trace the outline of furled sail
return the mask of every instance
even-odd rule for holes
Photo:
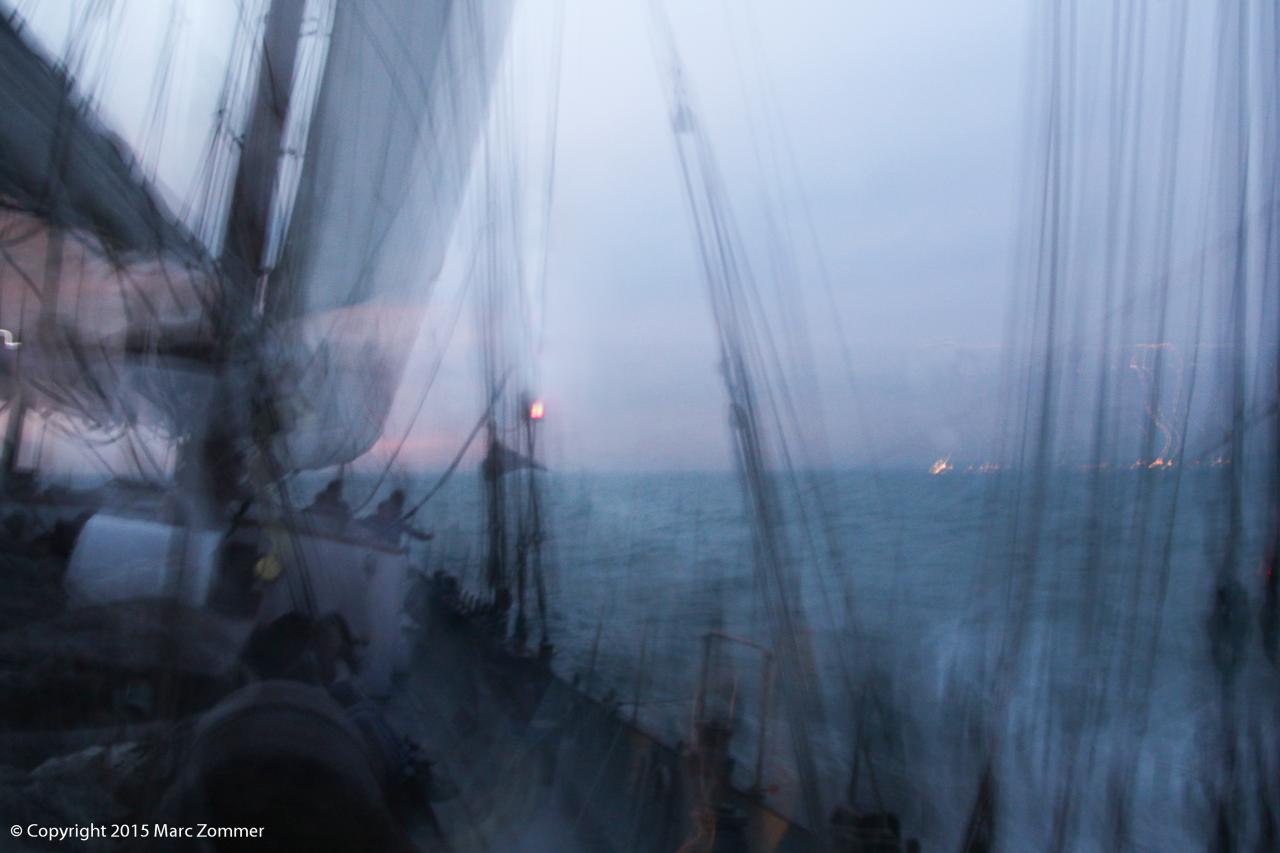
[[[334,6],[331,41],[306,146],[303,175],[281,244],[267,247],[268,255],[279,252],[262,297],[269,332],[264,347],[264,369],[282,413],[275,454],[285,468],[306,469],[342,463],[360,455],[378,439],[442,262],[485,111],[490,78],[506,28],[510,4],[477,0],[379,0]]]

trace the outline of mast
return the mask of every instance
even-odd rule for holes
[[[535,602],[540,631],[539,650],[545,654],[550,652],[546,607],[546,590],[542,564],[542,547],[544,535],[540,503],[540,492],[537,476],[537,462],[536,429],[544,415],[544,406],[541,400],[524,398],[522,420],[524,444],[523,452],[531,464],[527,472],[527,518],[521,520],[524,531],[524,548],[534,587]]]
[[[264,273],[261,267],[280,164],[301,28],[306,0],[273,0],[267,10],[253,105],[245,132],[234,182],[220,261],[225,284],[222,302],[213,318],[217,351],[214,355],[214,368],[219,373],[218,387],[201,434],[188,436],[179,448],[178,477],[204,500],[212,500],[215,507],[238,495],[244,472],[244,460],[236,448],[243,445],[249,430],[239,391],[254,378],[242,375],[236,360],[236,345],[254,348],[258,342],[242,333],[247,327],[251,336],[259,330],[251,314]],[[248,364],[256,363],[251,350]]]
[[[487,530],[486,582],[495,601],[505,609],[510,603],[510,594],[506,577],[505,493],[503,486],[503,463],[501,446],[498,439],[496,419],[492,411],[486,425],[487,452],[482,472],[485,483]]]
[[[729,412],[735,463],[752,526],[753,572],[760,588],[780,696],[784,703],[805,821],[822,834],[826,816],[809,726],[821,726],[822,709],[816,684],[817,666],[786,523],[782,486],[772,467],[775,452],[785,461],[789,456],[779,418],[769,418],[769,409],[776,409],[775,385],[758,340],[769,328],[749,296],[756,287],[714,155],[694,112],[680,54],[659,0],[651,4],[653,27],[659,46],[656,56],[667,78],[671,131],[685,199],[694,231],[695,246],[702,265],[703,283],[710,298]]]
[[[521,452],[529,464],[525,476],[524,507],[517,520],[516,565],[516,601],[517,609],[513,633],[514,644],[523,649],[528,637],[528,624],[527,605],[530,574],[532,570],[539,615],[542,619],[540,645],[545,645],[547,641],[544,609],[545,603],[541,572],[541,545],[542,535],[535,469],[536,462],[535,451],[534,426],[542,416],[541,403],[535,403],[526,395],[520,398]]]
[[[237,285],[256,284],[260,276],[283,145],[301,29],[306,0],[272,0],[266,19],[254,104],[244,136],[241,154],[233,188],[221,258],[222,265],[239,279]]]

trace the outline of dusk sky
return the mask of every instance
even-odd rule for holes
[[[812,416],[825,418],[833,463],[926,466],[940,454],[983,454],[993,437],[990,422],[1006,311],[1023,120],[1020,110],[1030,22],[1026,3],[693,2],[667,4],[701,118],[718,157],[749,252],[766,242],[765,213],[788,221],[802,277],[786,289],[806,313],[820,393]],[[567,468],[723,468],[729,464],[726,403],[716,365],[714,334],[676,164],[662,78],[655,64],[647,4],[628,0],[570,2],[566,4],[557,168],[553,199],[541,392],[548,402],[546,429],[552,462]],[[458,338],[419,423],[411,451],[433,460],[449,457],[450,439],[474,419],[482,396],[473,374],[476,359]],[[512,25],[512,55],[549,41],[551,3],[525,4]],[[786,194],[763,201],[778,175],[759,168],[754,150],[768,143],[784,132],[795,164],[781,169]],[[520,70],[524,101],[546,99],[546,59]],[[807,229],[806,203],[835,297],[833,313]],[[860,416],[837,337],[837,323],[849,344]],[[407,384],[394,422],[416,406],[418,393]],[[462,264],[456,255],[446,267],[444,287]]]

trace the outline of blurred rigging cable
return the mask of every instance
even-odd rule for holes
[[[810,727],[824,728],[823,715],[815,680],[818,676],[806,618],[799,600],[801,579],[788,535],[778,479],[769,459],[776,452],[790,468],[783,418],[794,411],[782,377],[778,351],[737,228],[713,152],[694,107],[681,56],[662,3],[650,2],[654,57],[668,97],[671,132],[717,334],[722,373],[729,400],[730,424],[736,463],[752,523],[754,568],[765,611],[769,642],[778,663],[778,680],[798,778],[802,818],[820,835],[824,835],[826,814],[819,788]]]
[[[1042,843],[1059,850],[1083,833],[1108,846],[1133,846],[1143,788],[1140,771],[1159,710],[1154,708],[1171,642],[1166,612],[1196,591],[1208,643],[1205,676],[1217,684],[1218,700],[1209,720],[1221,761],[1205,768],[1204,785],[1216,816],[1199,815],[1201,839],[1247,845],[1264,816],[1243,807],[1248,768],[1238,758],[1257,750],[1254,708],[1240,701],[1243,680],[1261,677],[1243,651],[1253,606],[1241,583],[1242,557],[1259,530],[1246,505],[1254,459],[1273,469],[1276,450],[1248,431],[1274,410],[1275,386],[1258,380],[1275,360],[1276,330],[1267,323],[1254,330],[1244,314],[1246,304],[1275,304],[1276,281],[1268,262],[1274,225],[1275,187],[1257,179],[1258,170],[1273,170],[1278,150],[1275,125],[1253,118],[1272,98],[1276,43],[1275,15],[1252,8],[1134,2],[1098,9],[1061,1],[1041,12],[1034,93],[1042,109],[1034,127],[1012,342],[1024,360],[1010,382],[1030,381],[1007,394],[1016,419],[1007,438],[1019,471],[999,483],[998,503],[1012,510],[989,530],[991,554],[1015,553],[1016,560],[988,563],[986,591],[1003,595],[1004,619],[992,624],[998,655],[987,682],[987,759],[996,777],[1014,772],[1028,748],[1009,733],[1033,725],[1043,766],[1057,769],[1044,782],[1053,817]],[[1222,498],[1207,508],[1203,557],[1189,573],[1186,514],[1191,488],[1216,490]],[[1217,411],[1227,412],[1225,451],[1196,449]],[[1084,546],[1078,556],[1061,543],[1058,529],[1080,512]],[[1038,603],[1066,595],[1073,603],[1055,623],[1037,616]],[[1065,506],[1074,478],[1082,478],[1083,507]],[[1081,661],[1090,676],[1071,693]],[[1195,132],[1200,121],[1212,130],[1207,142]],[[1089,57],[1108,56],[1103,75]],[[1071,464],[1084,449],[1086,473]]]

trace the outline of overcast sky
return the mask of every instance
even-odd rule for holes
[[[1027,3],[694,1],[667,4],[690,82],[750,249],[765,243],[763,189],[777,175],[761,174],[755,152],[769,130],[789,140],[795,168],[781,170],[793,186],[768,209],[791,224],[804,271],[817,269],[804,211],[807,203],[830,278],[836,311],[813,274],[787,286],[808,314],[821,403],[835,464],[879,462],[926,466],[940,454],[982,455],[989,446],[1012,249],[1029,21]],[[634,0],[567,0],[564,24],[564,54],[542,374],[551,457],[566,468],[725,467],[730,463],[725,399],[716,365],[714,335],[676,165],[664,91],[651,46],[648,4]],[[438,459],[447,452],[440,439],[473,420],[481,399],[466,371],[475,357],[458,352],[421,420],[414,451]],[[512,25],[512,57],[546,40],[554,4],[525,4]],[[835,331],[837,321],[848,341],[863,415],[859,417]],[[521,72],[529,98],[545,87],[546,63],[531,62]],[[406,385],[402,411],[418,398]]]

